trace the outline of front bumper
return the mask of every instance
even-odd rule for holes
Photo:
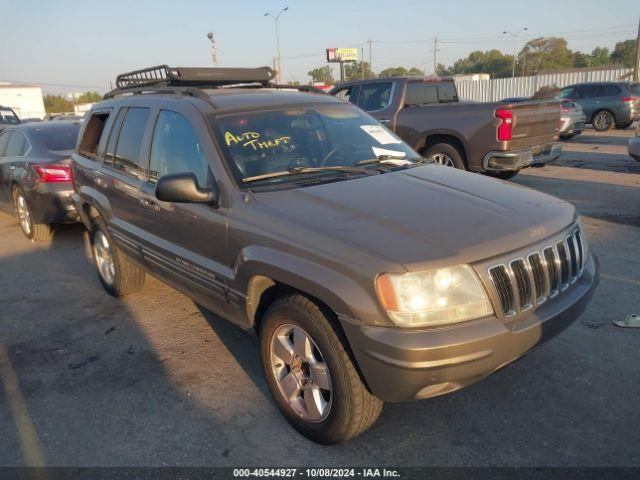
[[[534,165],[543,165],[551,162],[557,159],[562,153],[562,146],[557,143],[550,143],[521,150],[503,151],[493,151],[486,154],[483,160],[483,167],[485,171],[516,171]]]
[[[360,370],[368,386],[374,394],[386,402],[403,402],[446,394],[472,384],[496,371],[549,340],[570,325],[584,310],[598,281],[598,266],[595,257],[591,256],[582,275],[565,295],[541,305],[529,315],[509,326],[495,317],[487,317],[457,325],[428,330],[407,330],[359,325],[342,317],[341,321]]]
[[[37,224],[45,224],[68,223],[78,221],[78,216],[77,211],[72,201],[71,197],[73,190],[69,184],[61,183],[38,184],[26,194],[27,199],[31,212],[33,222]]]

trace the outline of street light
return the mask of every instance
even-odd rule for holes
[[[274,19],[275,25],[276,42],[277,56],[277,62],[276,83],[280,83],[281,74],[280,55],[279,40],[278,25],[278,21],[280,17],[284,12],[288,11],[288,6],[284,8],[275,16],[269,12],[264,14],[265,17],[270,16]]]
[[[518,31],[519,32],[514,33],[507,31],[503,31],[503,34],[508,34],[512,36],[513,38],[513,59],[512,78],[516,77],[515,76],[516,56],[516,39],[518,35],[524,31],[529,30],[527,29],[529,28],[525,27]]]

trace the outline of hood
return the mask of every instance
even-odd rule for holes
[[[346,248],[362,249],[404,266],[407,270],[412,271],[457,263],[469,263],[482,260],[530,245],[558,232],[573,222],[576,215],[573,205],[537,191],[480,175],[435,165],[427,165],[406,170],[297,189],[255,193],[255,200],[271,213],[316,233],[319,242],[328,237],[343,242]]]

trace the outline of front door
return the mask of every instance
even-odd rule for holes
[[[232,274],[227,257],[227,217],[225,209],[203,204],[182,204],[158,201],[153,193],[157,179],[165,175],[190,172],[196,176],[200,187],[209,187],[215,182],[207,159],[216,155],[203,119],[191,105],[172,105],[172,110],[162,108],[158,113],[153,134],[149,158],[148,178],[141,186],[141,203],[145,236],[143,244],[143,254],[145,262],[154,273],[217,313],[228,318],[233,317],[231,307],[227,302],[228,284]]]

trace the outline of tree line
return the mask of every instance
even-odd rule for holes
[[[46,113],[59,113],[74,112],[74,105],[89,103],[93,103],[102,100],[102,95],[97,92],[88,91],[79,95],[76,99],[72,100],[60,95],[44,95],[43,99]]]
[[[617,42],[613,50],[603,47],[597,47],[590,53],[569,50],[566,39],[559,37],[541,37],[528,41],[516,56],[516,76],[522,76],[574,68],[617,66],[632,68],[635,60],[635,39]],[[448,67],[442,64],[437,65],[436,71],[438,75],[449,75],[483,73],[489,74],[495,78],[512,76],[513,55],[504,54],[496,49],[483,51],[479,50],[473,51],[465,58],[460,58]],[[361,70],[364,66],[365,78],[400,76],[423,76],[424,72],[416,67],[408,68],[400,66],[385,69],[378,73],[372,72],[368,62],[345,63],[345,81],[356,80],[362,78]],[[310,70],[308,74],[314,81],[329,84],[336,84],[332,66],[327,65]]]

